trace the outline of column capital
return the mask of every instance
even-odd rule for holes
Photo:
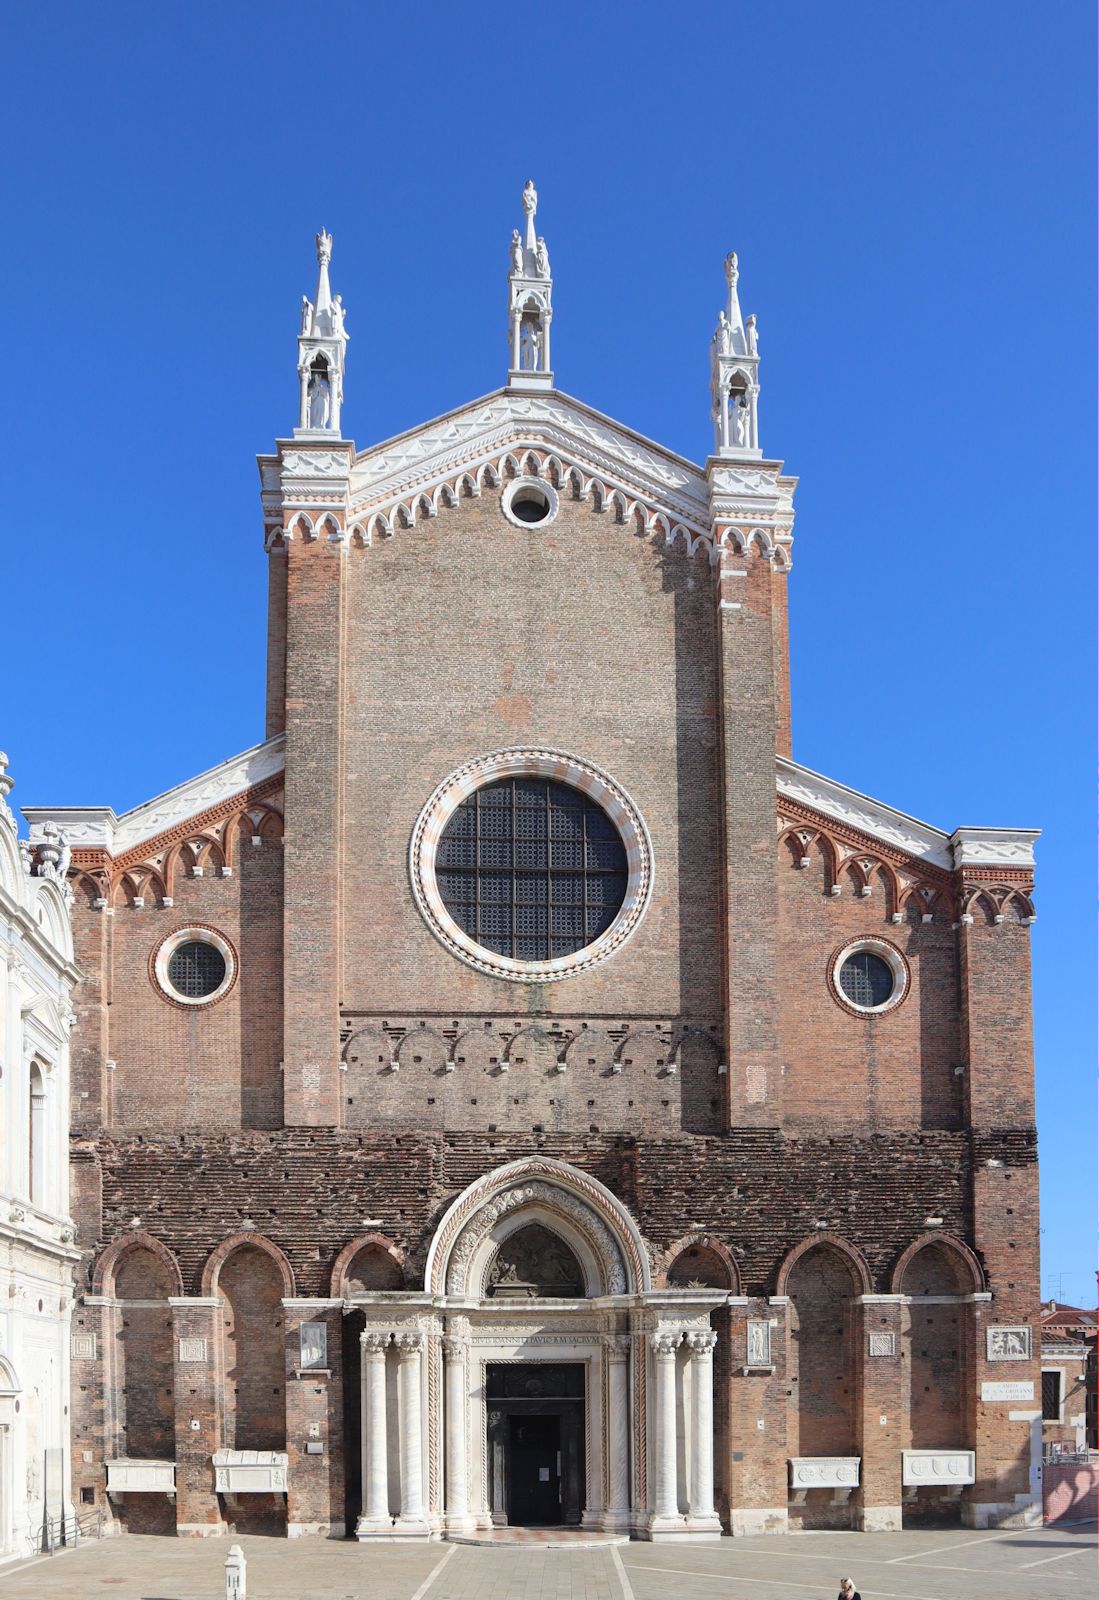
[[[468,1345],[465,1338],[451,1334],[445,1334],[442,1339],[444,1359],[448,1364],[459,1365],[463,1362]]]
[[[689,1346],[694,1357],[707,1358],[711,1356],[717,1341],[717,1334],[710,1329],[709,1331],[691,1331],[686,1336],[686,1341]]]
[[[673,1356],[676,1349],[682,1341],[683,1332],[680,1328],[673,1330],[662,1330],[654,1333],[650,1336],[650,1340],[654,1354],[660,1359],[666,1359]]]
[[[628,1358],[631,1342],[629,1335],[602,1335],[602,1345],[608,1360],[612,1362],[625,1362]]]
[[[424,1346],[424,1333],[419,1330],[402,1330],[394,1333],[393,1338],[398,1354],[398,1360],[407,1361],[419,1356]]]
[[[386,1348],[392,1337],[390,1331],[366,1330],[360,1334],[360,1344],[362,1352],[365,1357],[372,1358],[384,1357]]]

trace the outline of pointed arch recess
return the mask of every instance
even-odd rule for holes
[[[244,1246],[251,1246],[269,1255],[275,1263],[282,1277],[285,1298],[293,1298],[295,1294],[294,1277],[288,1258],[277,1246],[261,1235],[251,1232],[239,1232],[222,1241],[209,1255],[203,1268],[200,1293],[205,1297],[212,1297],[218,1293],[218,1282],[221,1269],[228,1257],[237,1249]]]
[[[470,1255],[483,1236],[490,1235],[496,1223],[508,1213],[516,1217],[537,1205],[553,1211],[555,1198],[563,1214],[578,1232],[587,1233],[589,1245],[598,1255],[608,1242],[616,1246],[624,1270],[622,1287],[609,1283],[603,1292],[636,1293],[651,1290],[651,1276],[646,1248],[635,1222],[620,1201],[599,1180],[565,1163],[542,1157],[529,1157],[501,1167],[470,1184],[445,1211],[429,1247],[425,1268],[425,1289],[431,1294],[451,1293],[451,1280],[464,1275],[460,1254]]]
[[[94,1269],[92,1279],[92,1294],[114,1299],[117,1270],[123,1256],[137,1248],[145,1249],[157,1258],[171,1275],[175,1284],[175,1293],[181,1296],[185,1293],[181,1269],[174,1254],[158,1239],[143,1230],[135,1230],[125,1237],[115,1241],[100,1254]]]
[[[859,1294],[870,1294],[874,1290],[868,1266],[862,1253],[841,1236],[828,1231],[823,1231],[803,1240],[788,1253],[778,1270],[775,1293],[780,1296],[788,1294],[787,1285],[792,1268],[806,1253],[819,1246],[828,1246],[844,1257],[859,1282]]]
[[[340,1252],[332,1268],[330,1284],[330,1295],[335,1298],[343,1297],[346,1292],[345,1281],[348,1269],[361,1251],[373,1248],[390,1257],[401,1273],[402,1278],[407,1278],[405,1256],[392,1239],[379,1232],[367,1232],[352,1239]]]
[[[923,1250],[936,1245],[957,1260],[971,1280],[971,1292],[982,1293],[986,1288],[985,1276],[980,1262],[972,1250],[959,1237],[936,1230],[924,1233],[912,1242],[899,1257],[893,1269],[890,1282],[890,1293],[902,1293],[901,1287],[906,1271],[916,1256]]]

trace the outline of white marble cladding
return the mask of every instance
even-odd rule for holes
[[[152,1459],[122,1458],[106,1461],[107,1493],[112,1496],[128,1493],[162,1493],[175,1494],[175,1462]]]
[[[724,523],[729,522],[748,527],[762,526],[772,531],[781,541],[790,539],[794,519],[793,499],[798,479],[781,473],[781,463],[762,462],[751,465],[730,465],[711,460],[709,467],[708,503],[711,521]]]
[[[1034,845],[1040,834],[1040,830],[1029,829],[981,828],[961,827],[950,836],[954,865],[959,868],[973,866],[1033,869],[1035,864]]]
[[[789,1459],[790,1486],[793,1491],[807,1491],[815,1489],[839,1489],[850,1491],[858,1487],[861,1461],[860,1457],[804,1457]]]
[[[287,1491],[288,1457],[287,1452],[248,1450],[222,1450],[214,1453],[212,1459],[215,1472],[215,1492],[229,1494],[252,1493],[283,1493]]]
[[[902,1452],[902,1482],[905,1487],[946,1486],[958,1489],[975,1481],[975,1453],[970,1450],[942,1450],[928,1449]]]
[[[31,843],[42,841],[48,822],[59,825],[71,847],[103,848],[115,856],[189,819],[237,793],[241,793],[284,769],[285,735],[279,734],[138,806],[117,817],[111,807],[23,807],[23,813],[30,826]]]

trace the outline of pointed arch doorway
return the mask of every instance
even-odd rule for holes
[[[566,1164],[536,1155],[489,1172],[461,1193],[441,1218],[428,1251],[423,1290],[349,1295],[344,1305],[362,1315],[362,1511],[355,1529],[359,1539],[460,1536],[496,1527],[569,1525],[654,1538],[721,1535],[713,1504],[713,1392],[711,1311],[727,1299],[721,1290],[687,1287],[653,1290],[645,1244],[626,1208],[598,1179]]]

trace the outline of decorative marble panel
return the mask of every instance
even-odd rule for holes
[[[201,1363],[207,1359],[207,1339],[200,1337],[180,1337],[178,1341],[178,1359],[181,1364],[190,1363]]]
[[[747,1320],[747,1353],[746,1358],[748,1367],[765,1367],[772,1365],[771,1342],[771,1326],[768,1320]]]
[[[287,1491],[288,1457],[286,1452],[237,1450],[223,1450],[214,1453],[212,1459],[215,1471],[215,1488],[218,1493],[283,1493]]]
[[[76,1360],[95,1360],[97,1355],[97,1345],[96,1334],[89,1332],[76,1332],[71,1335],[71,1359]]]
[[[868,1356],[873,1357],[894,1357],[896,1353],[896,1334],[891,1331],[871,1331],[868,1335]]]
[[[1032,1332],[1030,1326],[1001,1326],[986,1327],[986,1354],[989,1361],[1030,1360],[1032,1352]]]
[[[175,1493],[175,1463],[168,1461],[126,1458],[106,1462],[107,1482],[107,1493],[112,1496],[127,1493]]]
[[[861,1458],[827,1457],[789,1458],[790,1484],[795,1491],[826,1488],[851,1490],[858,1487]]]
[[[975,1452],[968,1450],[916,1450],[902,1452],[902,1481],[905,1486],[946,1485],[957,1488],[975,1482]]]

